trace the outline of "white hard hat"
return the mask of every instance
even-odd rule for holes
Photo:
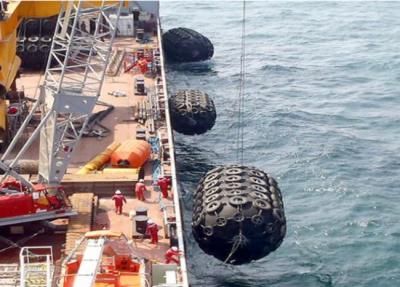
[[[122,193],[121,192],[120,190],[116,190],[115,193],[116,194],[118,195]]]
[[[139,182],[143,183],[145,181],[142,179],[140,179]]]
[[[176,251],[178,251],[178,248],[176,246],[172,246],[171,249],[171,250]]]
[[[151,219],[148,219],[147,223],[149,224],[153,224],[155,222]]]

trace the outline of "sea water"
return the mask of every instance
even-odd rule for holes
[[[283,193],[287,222],[287,235],[280,248],[262,260],[243,266],[235,267],[226,265],[203,253],[194,240],[190,229],[192,193],[202,175],[214,166],[236,162],[237,103],[239,82],[242,3],[237,1],[165,2],[161,3],[163,30],[178,27],[191,28],[207,36],[214,43],[215,53],[213,59],[203,63],[181,64],[167,64],[167,75],[170,94],[179,89],[199,89],[209,94],[214,100],[218,115],[214,128],[206,134],[198,136],[175,135],[179,180],[182,185],[188,263],[191,286],[400,286],[400,23],[400,2],[279,2],[247,2],[246,37],[246,82],[244,150],[245,164],[255,166],[271,174],[277,179]]]

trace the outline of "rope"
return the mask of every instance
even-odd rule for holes
[[[0,237],[1,241],[6,242],[10,245],[0,250],[0,253],[2,253],[12,248],[22,248],[22,245],[35,237],[43,233],[44,233],[45,230],[43,228],[31,235],[15,242],[12,241],[7,238],[0,235]],[[29,253],[33,254],[32,252]]]
[[[235,238],[232,247],[231,251],[227,257],[224,262],[226,264],[230,259],[236,252],[238,250],[240,246],[246,242],[246,238],[242,233],[242,229],[240,229],[239,233]]]
[[[243,0],[242,17],[242,25],[241,46],[240,67],[239,82],[238,105],[237,109],[238,125],[236,139],[236,160],[242,164],[244,159],[244,127],[243,120],[245,88],[245,55],[246,51],[245,46],[246,21],[245,23],[246,15],[246,0]],[[232,256],[236,253],[240,246],[246,244],[247,239],[242,233],[242,227],[241,225],[239,233],[234,239],[231,250],[224,262],[225,263],[229,262]]]
[[[236,152],[237,150],[236,158],[237,162],[243,164],[244,142],[244,130],[243,117],[244,105],[245,83],[245,32],[246,24],[245,26],[246,10],[246,2],[247,1],[243,0],[242,17],[242,25],[241,46],[240,67],[239,84],[238,105],[237,112],[238,122],[238,126],[236,138]]]

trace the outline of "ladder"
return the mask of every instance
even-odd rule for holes
[[[0,264],[0,286],[5,287],[15,287],[19,286],[19,271],[18,264]]]
[[[104,237],[97,239],[89,239],[83,255],[83,256],[78,272],[74,281],[74,287],[92,287],[96,279],[97,272],[101,262],[105,241]]]
[[[26,151],[40,139],[39,150],[39,182],[48,185],[59,185],[65,173],[75,148],[83,133],[99,97],[117,28],[108,18],[111,13],[115,14],[118,22],[123,1],[71,1],[61,1],[61,7],[44,78],[44,82],[38,99],[1,158],[0,167],[4,172],[0,179],[1,183],[10,175],[31,189],[33,189],[32,184],[14,169]],[[17,148],[17,142],[21,140],[28,125],[34,114],[40,110],[42,118],[30,137],[18,151],[10,164],[6,164],[2,161],[10,156],[11,152]],[[83,23],[89,23],[94,24],[94,31],[89,31],[83,27]]]
[[[20,287],[51,287],[52,283],[53,271],[53,255],[51,246],[34,246],[32,247],[22,247],[20,254]]]

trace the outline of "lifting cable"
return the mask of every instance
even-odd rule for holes
[[[246,0],[243,0],[242,15],[242,25],[240,65],[239,85],[238,94],[237,119],[236,151],[236,159],[237,163],[243,164],[244,142],[244,128],[243,119],[245,91],[245,34],[246,4]],[[225,263],[229,262],[234,254],[239,250],[239,248],[246,244],[247,238],[243,235],[242,228],[242,224],[240,224],[239,234],[235,236],[233,241],[231,250],[224,262]]]
[[[241,53],[240,60],[239,88],[238,96],[237,117],[237,124],[236,147],[236,162],[243,164],[244,142],[244,125],[243,121],[245,88],[245,28],[246,6],[246,2],[247,1],[243,0],[242,17]]]

